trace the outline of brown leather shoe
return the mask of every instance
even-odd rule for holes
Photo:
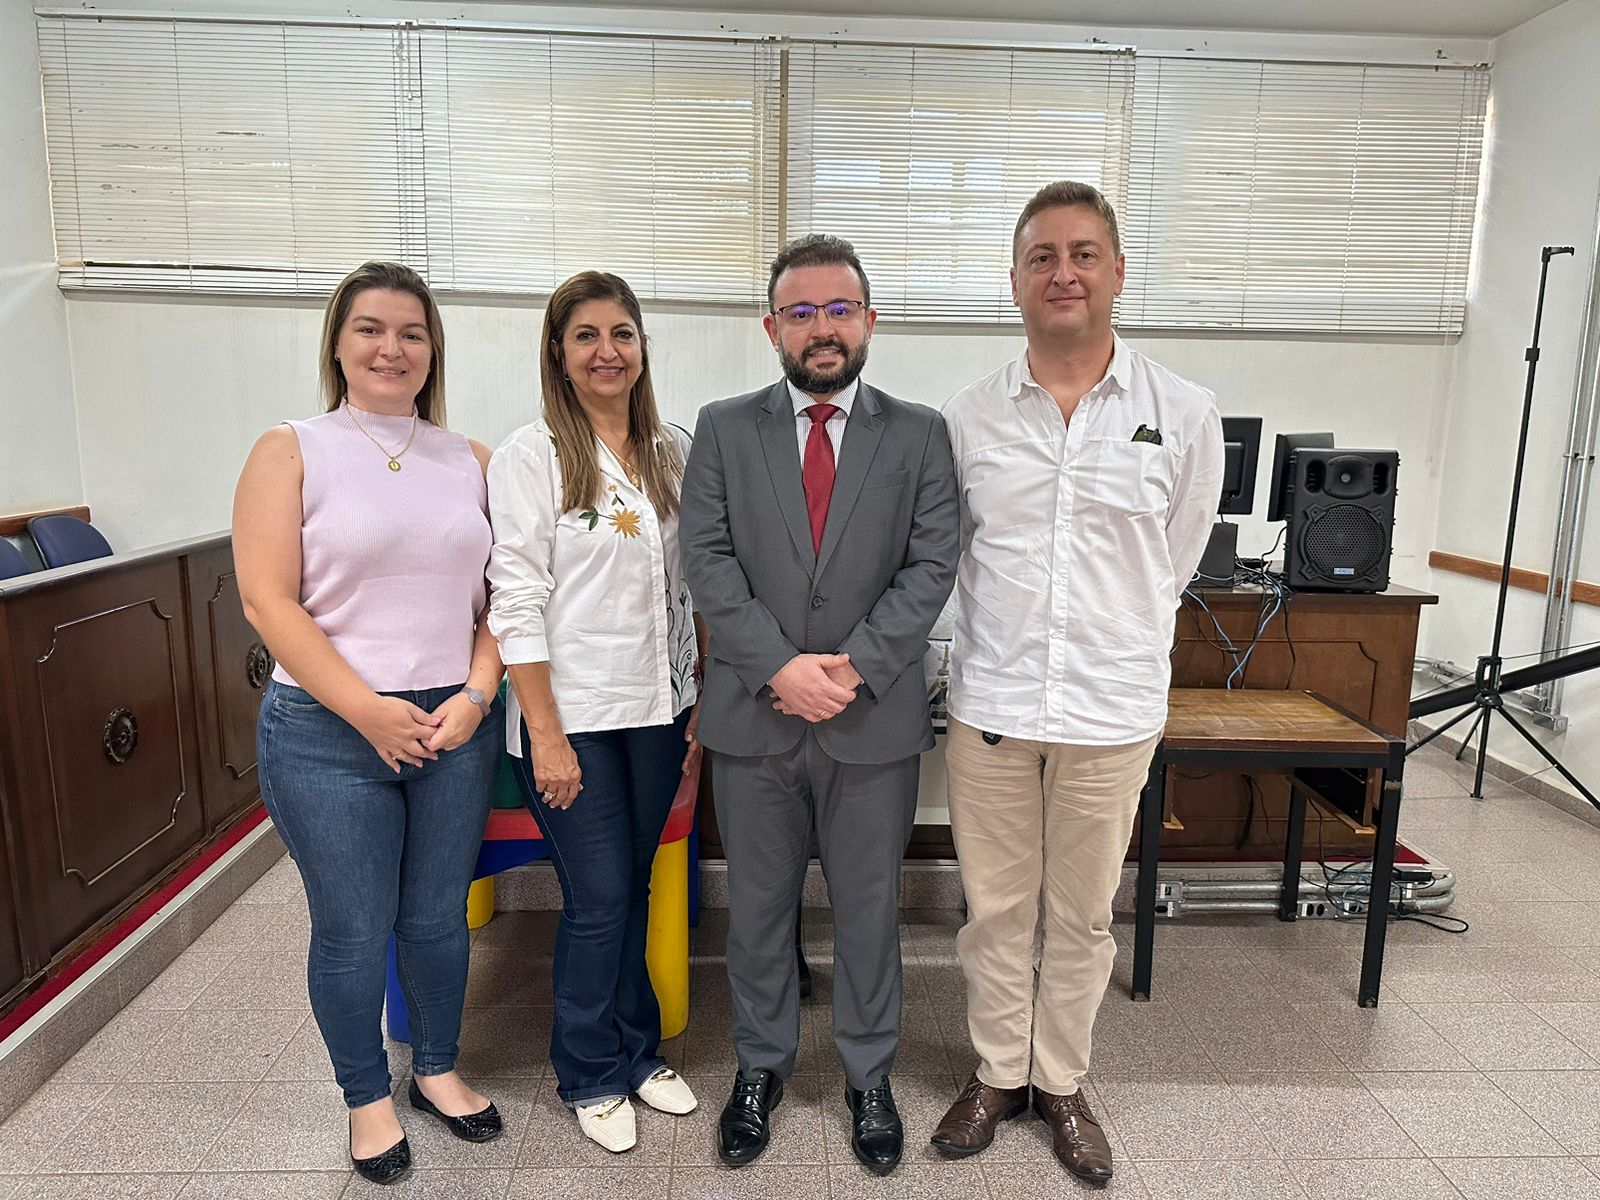
[[[959,1158],[974,1154],[991,1145],[999,1122],[1021,1116],[1028,1107],[1028,1085],[1007,1089],[995,1088],[981,1082],[974,1074],[942,1119],[930,1142],[944,1157]]]
[[[1065,1096],[1046,1092],[1034,1086],[1032,1108],[1045,1122],[1051,1131],[1053,1152],[1065,1169],[1079,1178],[1092,1183],[1103,1184],[1109,1182],[1113,1174],[1111,1149],[1103,1129],[1091,1111],[1081,1091]]]

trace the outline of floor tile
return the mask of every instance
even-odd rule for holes
[[[168,1033],[181,1016],[180,1012],[152,1009],[124,1009],[56,1072],[54,1079],[58,1082],[116,1082],[125,1078],[138,1060]]]
[[[189,1007],[199,995],[240,953],[232,948],[213,950],[191,948],[185,951],[125,1006],[125,1011],[148,1009],[163,1009],[180,1010]]]
[[[539,1169],[517,1169],[512,1175],[506,1200],[576,1200],[581,1197],[625,1197],[629,1200],[664,1200],[670,1193],[671,1170],[664,1167],[631,1168],[602,1166],[585,1167],[558,1167]]]
[[[1309,1198],[1336,1197],[1340,1200],[1459,1200],[1459,1194],[1433,1162],[1420,1159],[1398,1160],[1369,1158],[1362,1160],[1316,1161],[1288,1160],[1285,1166]]]
[[[1091,1064],[1095,1077],[1210,1071],[1214,1065],[1183,1019],[1181,1006],[1172,1003],[1134,1002],[1123,996],[1108,995],[1101,1004],[1093,1030]]]
[[[1261,1158],[1264,1134],[1219,1074],[1143,1079],[1104,1079],[1096,1081],[1104,1115],[1120,1134],[1126,1156],[1135,1160],[1216,1160],[1245,1161]]]
[[[352,1178],[342,1194],[342,1198],[369,1197],[399,1198],[410,1197],[426,1200],[503,1200],[509,1187],[512,1172],[508,1169],[465,1170],[461,1169],[425,1169],[419,1165],[394,1185],[376,1185],[357,1176]]]
[[[1423,1157],[1419,1149],[1352,1074],[1268,1073],[1227,1076],[1235,1095],[1265,1134],[1268,1149],[1280,1157],[1346,1159]]]
[[[294,1011],[235,1011],[190,1009],[178,1014],[170,1027],[131,1062],[126,1079],[138,1082],[256,1081],[262,1078],[304,1021],[304,1014]]]
[[[305,950],[309,944],[310,924],[306,909],[296,904],[235,904],[218,917],[194,942],[195,948],[206,950],[227,950],[259,952]]]
[[[47,1154],[82,1122],[89,1111],[109,1089],[109,1085],[101,1083],[74,1083],[50,1081],[0,1124],[0,1174],[24,1173],[34,1169]]]
[[[771,1200],[775,1197],[806,1198],[827,1196],[829,1185],[828,1167],[821,1165],[775,1165],[765,1168],[759,1165],[732,1171],[724,1167],[691,1167],[675,1169],[671,1174],[671,1200]]]
[[[261,904],[274,903],[303,903],[305,899],[304,886],[294,861],[286,854],[270,867],[240,898],[239,903]]]
[[[858,1163],[848,1165],[836,1164],[828,1168],[827,1182],[831,1200],[868,1200],[873,1197],[888,1200],[968,1200],[986,1195],[986,1183],[977,1163],[903,1163],[887,1177],[876,1176]]]
[[[1138,1170],[1152,1200],[1305,1200],[1305,1194],[1282,1162],[1140,1162]]]
[[[1376,1008],[1366,1009],[1342,1000],[1295,1004],[1298,1013],[1311,1025],[1347,1069],[1363,1071],[1471,1070],[1471,1064],[1414,1010],[1398,1000],[1386,999]]]
[[[550,1008],[478,1008],[464,1014],[459,1044],[458,1068],[466,1077],[543,1076],[547,1070],[552,1017]]]
[[[1535,1001],[1527,1004],[1528,1008],[1592,1058],[1600,1058],[1600,1002]]]
[[[1102,1189],[1076,1183],[1053,1158],[1049,1164],[981,1162],[981,1168],[991,1196],[998,1200],[1061,1200],[1066,1196],[1094,1196],[1114,1200],[1148,1200],[1149,1194],[1136,1167],[1130,1163],[1117,1163],[1112,1181]]]
[[[328,1200],[340,1196],[352,1176],[349,1170],[313,1172],[265,1171],[235,1172],[205,1172],[192,1175],[180,1195],[180,1200]]]
[[[1334,1070],[1341,1066],[1336,1055],[1307,1019],[1285,999],[1267,1003],[1241,1003],[1226,1009],[1187,1011],[1183,1016],[1198,1044],[1220,1070],[1266,1070],[1291,1068],[1299,1070]]]
[[[307,987],[307,949],[303,946],[293,950],[271,951],[243,951],[227,964],[195,998],[193,1007],[205,1009],[250,1010],[290,1009],[302,1012],[309,1011],[310,1005]]]
[[[243,1164],[271,1163],[275,1169],[297,1171],[343,1170],[349,1167],[348,1118],[340,1090],[329,1082],[265,1082],[258,1085],[222,1131],[198,1167],[208,1171],[225,1171]]]
[[[93,1129],[93,1138],[73,1136],[58,1144],[39,1165],[43,1173],[92,1173],[104,1171],[110,1163],[122,1172],[191,1172],[250,1093],[251,1085],[242,1083],[123,1083],[112,1085],[88,1111],[79,1130]]]
[[[550,962],[530,958],[523,948],[509,946],[474,947],[470,958],[466,1007],[548,1007],[553,1005],[552,976]]]
[[[1577,1070],[1598,1065],[1590,1057],[1523,1005],[1490,1003],[1416,1004],[1413,1010],[1479,1070]]]
[[[1600,1070],[1579,1071],[1501,1071],[1489,1073],[1489,1079],[1524,1111],[1560,1142],[1567,1154],[1600,1155]]]
[[[1451,1181],[1465,1200],[1549,1200],[1558,1196],[1562,1200],[1600,1200],[1600,1180],[1574,1159],[1544,1158],[1441,1159],[1437,1165]]]
[[[162,1174],[109,1174],[41,1175],[24,1180],[9,1200],[172,1200],[179,1195],[188,1177],[183,1173]]]
[[[1414,1073],[1357,1073],[1357,1077],[1428,1157],[1471,1156],[1489,1145],[1508,1155],[1542,1155],[1562,1153],[1560,1145],[1484,1076],[1466,1072],[1422,1072]]]

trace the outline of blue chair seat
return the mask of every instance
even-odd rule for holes
[[[106,540],[90,523],[70,514],[57,513],[31,518],[28,523],[28,531],[34,542],[46,567],[53,568],[110,556],[115,552]]]

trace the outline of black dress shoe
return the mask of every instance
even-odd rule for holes
[[[851,1147],[858,1160],[873,1173],[883,1176],[893,1171],[901,1159],[903,1146],[903,1127],[886,1075],[877,1086],[859,1092],[846,1083],[845,1096],[852,1118]]]
[[[424,1095],[413,1076],[409,1088],[409,1101],[413,1108],[436,1117],[458,1138],[469,1142],[480,1143],[489,1141],[499,1136],[503,1130],[502,1118],[492,1102],[481,1111],[463,1116],[451,1116],[441,1111]]]
[[[410,1170],[412,1163],[410,1147],[407,1138],[403,1135],[399,1142],[380,1154],[369,1158],[357,1158],[351,1153],[351,1161],[357,1173],[370,1182],[381,1185],[387,1185],[396,1182]]]
[[[749,1072],[742,1071],[737,1075],[732,1092],[718,1120],[718,1152],[720,1160],[730,1167],[741,1167],[755,1160],[768,1145],[770,1112],[781,1103],[784,1085],[772,1070],[757,1069]]]

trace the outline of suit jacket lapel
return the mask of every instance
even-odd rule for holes
[[[760,438],[779,507],[797,552],[809,571],[816,563],[803,487],[794,413],[786,382],[781,380],[769,393],[757,422]]]
[[[855,506],[878,447],[882,431],[881,405],[874,391],[863,381],[860,385],[845,428],[815,576],[820,576],[838,542]]]

